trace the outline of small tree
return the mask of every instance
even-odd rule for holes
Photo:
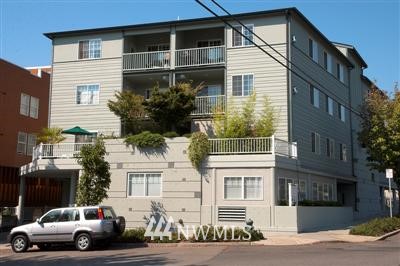
[[[52,144],[56,144],[61,142],[65,140],[66,139],[62,134],[63,129],[61,128],[55,127],[53,128],[43,128],[42,130],[37,137],[37,143]]]
[[[369,162],[368,165],[373,169],[383,172],[387,169],[393,169],[394,173],[393,179],[397,186],[400,187],[400,93],[397,89],[393,98],[391,98],[384,92],[373,86],[370,91],[362,107],[361,116],[361,130],[359,134],[359,141],[366,149],[368,156],[367,158]]]
[[[104,141],[100,138],[96,140],[95,145],[85,145],[82,147],[77,160],[82,168],[82,175],[80,176],[77,191],[77,197],[76,201],[79,206],[99,205],[104,199],[108,198],[107,191],[109,189],[111,181],[110,174],[110,165],[105,159],[106,151]]]
[[[255,124],[255,135],[258,137],[268,137],[272,136],[275,132],[275,125],[276,117],[275,119],[274,109],[271,105],[270,101],[268,97],[264,97],[264,105],[263,110],[261,115]]]
[[[155,122],[159,123],[163,130],[163,132],[172,131],[176,131],[178,127],[188,120],[189,115],[195,110],[195,98],[197,94],[201,89],[202,85],[193,88],[190,83],[178,83],[177,85],[169,87],[165,92],[161,92],[158,87],[155,87],[149,100],[143,102],[145,109],[149,115]]]
[[[140,95],[137,95],[130,91],[115,92],[116,101],[109,100],[107,105],[111,112],[113,112],[116,116],[120,117],[120,119],[124,126],[125,133],[137,133],[139,126],[139,121],[145,117],[145,110],[143,106],[144,97]]]

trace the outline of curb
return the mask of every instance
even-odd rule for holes
[[[256,242],[192,242],[170,243],[122,243],[118,242],[120,243],[115,243],[112,245],[116,246],[144,248],[153,248],[166,247],[164,248],[173,247],[199,247],[220,246],[246,246],[257,245]]]
[[[378,237],[377,238],[375,241],[383,240],[387,238],[396,234],[400,233],[400,229],[397,229],[397,230],[390,232],[382,236]]]

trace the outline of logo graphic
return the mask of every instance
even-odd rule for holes
[[[157,222],[153,215],[151,216],[144,235],[146,237],[151,237],[151,240],[154,240],[158,236],[162,241],[165,237],[172,241],[172,233],[177,233],[177,239],[180,240],[182,235],[186,239],[192,237],[196,240],[203,240],[208,238],[212,235],[212,240],[216,240],[247,241],[251,241],[251,235],[250,231],[253,229],[252,225],[247,225],[242,227],[238,226],[234,226],[220,225],[216,226],[204,225],[193,225],[189,226],[187,225],[183,226],[183,225],[179,223],[176,226],[174,220],[171,215],[167,221],[162,215]],[[244,235],[234,235],[238,228],[243,231]]]

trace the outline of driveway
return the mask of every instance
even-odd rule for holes
[[[15,265],[103,265],[226,265],[239,265],[253,266],[258,265],[277,265],[281,266],[286,265],[306,266],[319,265],[363,265],[367,266],[400,265],[400,233],[383,241],[360,243],[326,243],[297,246],[219,246],[197,247],[165,247],[139,248],[115,246],[107,250],[100,250],[88,252],[79,252],[69,248],[60,248],[55,250],[44,252],[34,249],[22,254],[15,254],[8,250],[0,250],[0,264]]]

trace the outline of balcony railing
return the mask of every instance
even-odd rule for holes
[[[78,154],[79,154],[81,148],[86,145],[92,145],[92,143],[62,143],[58,144],[40,144],[35,147],[34,147],[32,156],[33,156],[32,160],[42,159],[65,158],[73,158]]]
[[[283,140],[277,139],[273,136],[271,137],[249,138],[229,138],[209,139],[209,155],[222,155],[245,154],[277,154],[285,156],[292,158],[297,158],[297,143],[290,143]]]
[[[165,69],[170,68],[170,51],[168,50],[166,51],[145,52],[133,53],[127,53],[123,55],[123,70],[136,70],[159,69]]]
[[[220,95],[216,96],[200,96],[195,98],[195,105],[196,109],[192,112],[192,115],[210,115],[214,113],[215,112],[225,112],[226,104],[226,99],[225,95]]]
[[[225,46],[215,46],[211,47],[193,48],[188,49],[184,49],[176,50],[175,57],[176,61],[175,66],[178,67],[199,66],[206,65],[221,64],[225,63]]]

